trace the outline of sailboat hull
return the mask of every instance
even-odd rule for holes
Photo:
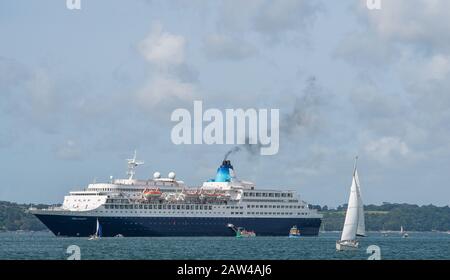
[[[339,251],[348,251],[357,250],[359,246],[359,242],[355,241],[337,241],[336,244],[336,250]]]

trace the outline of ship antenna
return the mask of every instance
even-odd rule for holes
[[[133,179],[136,172],[135,173],[135,168],[140,165],[143,165],[144,163],[145,162],[136,160],[137,156],[137,152],[135,149],[134,153],[134,157],[131,159],[127,159],[128,165],[127,175],[129,176],[129,180],[131,180]]]

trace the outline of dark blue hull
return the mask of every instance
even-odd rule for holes
[[[103,236],[108,237],[112,237],[120,234],[126,237],[167,236],[232,236],[236,234],[226,225],[231,224],[236,226],[255,231],[258,236],[288,236],[292,226],[296,225],[300,231],[302,236],[314,236],[318,235],[321,222],[321,218],[240,218],[206,217],[202,218],[194,217],[98,217],[99,223],[101,224]],[[56,215],[34,214],[42,222],[57,236],[75,236],[85,237],[94,234],[96,227],[96,223],[97,217],[67,216],[63,215]]]

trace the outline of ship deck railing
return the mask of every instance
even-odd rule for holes
[[[29,207],[28,210],[31,211],[56,211],[67,210],[65,209],[60,205],[51,205],[53,206],[49,206],[46,208]]]

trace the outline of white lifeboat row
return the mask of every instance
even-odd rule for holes
[[[219,190],[212,190],[190,189],[192,190],[185,189],[181,192],[163,192],[158,188],[146,188],[142,194],[144,199],[148,200],[157,199],[163,199],[171,201],[186,200],[206,199],[225,200],[229,199],[232,196],[227,192]]]

